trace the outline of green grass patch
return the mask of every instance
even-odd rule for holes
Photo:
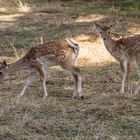
[[[134,136],[140,136],[140,124],[137,122],[130,121],[126,119],[127,120],[117,120],[114,122],[112,122],[113,126],[113,129],[115,133],[116,131],[118,135],[122,135],[123,137],[123,135]]]
[[[81,5],[76,7],[75,5],[74,8],[72,4],[71,7],[69,5],[69,10],[74,9],[71,11],[78,13],[83,14],[81,15],[90,14],[111,14],[111,15],[116,13],[120,14],[119,13],[123,12],[127,13],[125,12],[135,12],[140,10],[140,4],[138,0],[134,0],[136,1],[117,1],[96,3],[91,3],[91,4],[87,6],[83,6],[87,4],[85,2],[81,7]]]

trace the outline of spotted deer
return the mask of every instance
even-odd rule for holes
[[[27,52],[25,56],[14,63],[10,64],[7,64],[6,61],[1,62],[0,71],[0,79],[7,79],[8,75],[11,74],[15,73],[17,71],[26,70],[30,70],[30,73],[24,85],[22,90],[18,96],[18,98],[23,96],[27,88],[32,82],[35,78],[37,74],[38,72],[40,76],[42,81],[44,92],[44,99],[47,95],[48,96],[46,85],[46,71],[49,67],[58,65],[64,69],[65,69],[71,72],[74,78],[75,85],[74,89],[73,98],[74,98],[78,97],[83,98],[82,90],[81,89],[82,79],[79,68],[75,67],[75,61],[77,57],[79,52],[79,45],[71,40],[67,39],[68,40],[51,41],[53,42],[44,43],[33,47]]]
[[[130,68],[130,64],[131,62],[135,62],[137,69],[139,77],[140,77],[140,35],[137,35],[128,37],[124,37],[117,39],[119,40],[114,40],[110,35],[111,27],[112,29],[113,25],[107,26],[105,26],[95,23],[95,25],[100,34],[104,44],[109,53],[119,62],[122,71],[122,75],[123,77],[122,82],[121,93],[124,93],[125,91],[125,85],[126,79],[128,82],[128,86],[130,90],[129,76]],[[138,84],[134,92],[134,94],[137,94],[139,92],[140,88],[140,84]]]

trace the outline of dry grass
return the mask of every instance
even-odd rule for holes
[[[136,33],[140,32],[139,27],[140,23],[137,17],[138,13],[134,8],[133,15],[130,17],[127,12],[112,8],[115,12],[113,13],[110,8],[105,11],[101,9],[107,5],[97,3],[97,7],[94,7],[95,3],[84,2],[84,6],[80,1],[68,2],[66,3],[60,2],[55,5],[45,8],[45,3],[39,1],[35,6],[31,3],[34,8],[34,12],[27,14],[11,13],[8,15],[1,15],[0,18],[1,23],[0,38],[1,43],[0,48],[0,60],[6,59],[10,62],[16,61],[14,51],[10,44],[11,42],[20,57],[33,45],[37,44],[36,39],[42,37],[44,41],[66,38],[72,38],[79,42],[80,48],[80,53],[76,64],[81,68],[81,72],[83,76],[83,91],[85,96],[85,100],[72,100],[73,84],[72,76],[67,72],[58,67],[50,68],[47,74],[47,84],[49,96],[46,100],[42,100],[43,92],[39,78],[29,87],[22,99],[17,100],[16,97],[22,87],[28,71],[19,73],[10,77],[10,80],[0,85],[0,140],[28,140],[32,139],[39,140],[139,140],[140,134],[140,96],[134,97],[126,91],[125,95],[121,95],[119,92],[121,84],[121,74],[119,65],[115,61],[109,54],[104,47],[93,24],[94,21],[98,21],[108,23],[109,19],[110,19],[111,24],[115,18],[116,20],[121,17],[126,19],[119,25],[117,25],[114,31],[120,34]],[[131,74],[132,85],[134,87],[138,78],[134,69]],[[93,8],[90,6],[94,3]],[[61,10],[57,7],[62,7]]]
[[[28,3],[24,3],[20,0],[16,0],[15,3],[16,4],[18,8],[17,8],[20,12],[27,13],[31,12],[31,8]]]

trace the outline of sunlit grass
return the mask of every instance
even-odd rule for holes
[[[16,0],[15,2],[18,8],[17,9],[21,12],[26,13],[31,12],[31,8],[28,3],[24,3],[20,0]]]

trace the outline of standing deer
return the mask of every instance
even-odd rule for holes
[[[0,71],[0,79],[7,79],[8,75],[16,72],[17,71],[26,70],[30,70],[30,74],[27,79],[22,90],[18,96],[18,98],[23,96],[25,91],[35,78],[38,72],[41,78],[43,86],[44,92],[44,99],[47,95],[48,96],[47,90],[45,82],[46,82],[46,75],[45,70],[47,70],[49,66],[54,66],[58,65],[67,70],[71,72],[74,78],[75,85],[73,97],[74,98],[78,97],[83,98],[82,89],[81,91],[82,78],[80,72],[80,71],[76,66],[75,68],[74,64],[79,52],[79,48],[78,44],[77,44],[72,41],[67,39],[68,40],[63,40],[50,42],[38,45],[31,48],[24,57],[18,60],[17,62],[10,64],[7,65],[6,61],[1,62]]]
[[[127,79],[129,83],[130,62],[135,62],[137,69],[139,77],[140,77],[140,35],[137,35],[128,37],[124,37],[117,40],[113,40],[110,36],[110,31],[113,26],[114,25],[106,26],[102,26],[96,23],[95,24],[95,25],[100,34],[102,39],[103,39],[104,44],[109,53],[119,62],[121,67],[122,73],[123,78],[122,81],[121,93],[124,93],[125,89],[125,82]],[[137,94],[139,92],[140,86],[137,86],[137,88],[134,93]],[[129,84],[128,85],[129,87]]]

